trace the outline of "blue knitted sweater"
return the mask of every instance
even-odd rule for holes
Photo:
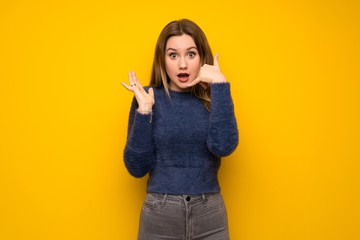
[[[238,143],[238,132],[234,112],[234,108],[230,93],[230,83],[217,83],[211,85],[211,99],[210,112],[204,107],[203,102],[188,92],[180,92],[170,91],[170,99],[166,94],[163,87],[158,88],[154,87],[155,102],[152,114],[141,114],[135,110],[138,106],[134,97],[131,107],[128,126],[128,135],[124,153],[125,164],[130,174],[136,177],[142,177],[149,173],[147,192],[174,194],[192,194],[215,193],[220,191],[217,175],[222,156],[228,155],[234,151]]]

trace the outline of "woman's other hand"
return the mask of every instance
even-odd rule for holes
[[[152,88],[149,88],[147,93],[140,83],[136,76],[134,71],[129,71],[128,76],[130,85],[127,84],[123,82],[121,84],[128,90],[132,92],[133,92],[139,106],[137,110],[141,113],[150,113],[152,110],[152,108],[155,103],[154,92]]]

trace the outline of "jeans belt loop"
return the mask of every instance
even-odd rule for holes
[[[207,204],[207,196],[204,194],[202,194],[202,199],[205,206],[206,208]]]
[[[161,205],[165,205],[168,194],[166,194],[168,193],[164,194],[164,196],[161,203],[163,204]]]

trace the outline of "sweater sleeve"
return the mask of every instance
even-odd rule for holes
[[[139,178],[144,176],[152,169],[155,164],[155,150],[153,141],[152,136],[152,113],[146,114],[142,114],[137,111],[137,103],[135,97],[132,102],[130,111],[129,115],[128,130],[127,140],[126,145],[124,151],[124,157],[125,165],[131,175]]]
[[[211,84],[210,123],[209,130],[209,134],[207,140],[207,144],[210,151],[215,155],[220,157],[230,155],[234,151],[238,144],[238,132],[237,125],[234,112],[234,107],[230,92],[230,83],[217,83]]]

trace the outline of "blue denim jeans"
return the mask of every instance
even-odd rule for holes
[[[140,218],[140,222],[138,236],[138,240],[228,240],[229,236],[227,216],[226,210],[223,198],[220,193],[197,195],[172,195],[152,193],[148,193],[142,207]]]

